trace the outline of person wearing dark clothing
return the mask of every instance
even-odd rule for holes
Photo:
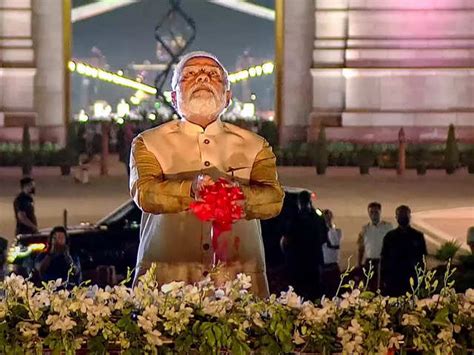
[[[33,196],[35,193],[35,183],[33,179],[29,177],[23,177],[20,182],[21,187],[21,191],[16,197],[14,201],[14,211],[16,222],[16,229],[15,231],[16,235],[21,234],[30,234],[38,232],[37,221],[35,213]]]
[[[387,233],[383,241],[381,256],[381,271],[382,285],[384,293],[391,296],[399,296],[404,294],[411,289],[409,281],[411,276],[416,280],[415,266],[418,265],[422,266],[423,262],[423,258],[427,253],[426,244],[423,233],[415,229],[410,226],[411,214],[410,207],[402,205],[396,209],[396,217],[398,224],[397,228]]]
[[[62,279],[67,285],[69,287],[80,284],[82,278],[80,261],[78,257],[71,254],[69,248],[68,237],[66,229],[61,226],[57,226],[51,231],[48,243],[48,249],[46,253],[42,253],[36,257],[35,267],[39,275],[40,280],[46,282],[53,280]]]
[[[7,254],[8,244],[8,240],[2,237],[0,237],[0,281],[3,281],[6,274],[6,264]]]
[[[294,287],[296,293],[305,299],[313,301],[321,296],[321,269],[324,262],[323,257],[322,246],[327,240],[327,228],[324,219],[318,216],[311,203],[311,196],[309,192],[303,190],[298,197],[298,212],[292,221],[287,234],[282,242],[285,253],[290,285]]]

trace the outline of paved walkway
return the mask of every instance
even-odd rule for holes
[[[343,239],[341,257],[344,261],[352,254],[356,261],[356,238],[362,224],[367,223],[366,207],[369,202],[376,200],[383,204],[383,217],[394,222],[394,209],[401,204],[407,204],[412,208],[415,223],[420,223],[426,233],[431,253],[446,238],[454,237],[463,242],[468,225],[474,225],[474,175],[468,175],[465,170],[448,177],[443,171],[429,171],[426,176],[417,176],[414,171],[408,171],[404,177],[397,177],[394,171],[374,169],[369,176],[360,176],[356,168],[329,168],[326,176],[317,176],[314,169],[310,167],[280,167],[279,171],[280,179],[284,185],[309,188],[317,193],[316,205],[321,208],[328,208],[334,211],[336,224],[343,230]],[[69,225],[85,221],[95,221],[128,199],[128,185],[123,164],[119,163],[116,157],[112,157],[110,167],[110,176],[106,177],[99,176],[98,162],[92,165],[90,183],[86,185],[75,183],[73,177],[60,177],[58,168],[36,168],[33,173],[37,183],[36,209],[40,227],[44,227],[62,223],[63,210],[67,208]],[[12,202],[19,189],[18,184],[21,173],[20,168],[0,168],[0,234],[12,240],[14,228]]]

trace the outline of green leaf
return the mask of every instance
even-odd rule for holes
[[[442,326],[446,326],[450,324],[448,317],[449,315],[449,309],[445,307],[446,308],[443,308],[437,312],[433,321],[433,324]]]

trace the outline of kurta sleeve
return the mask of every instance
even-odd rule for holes
[[[129,183],[131,196],[139,208],[145,212],[154,214],[173,213],[177,213],[188,209],[192,200],[191,195],[191,190],[192,180],[165,180],[162,169],[154,154],[148,150],[142,137],[138,135],[132,143],[130,162],[130,181]]]
[[[246,219],[268,219],[279,214],[281,210],[283,202],[284,194],[283,190],[277,178],[276,163],[276,159],[269,144],[265,141],[264,145],[257,155],[253,164],[248,185],[243,185],[242,188],[246,201],[245,207]]]

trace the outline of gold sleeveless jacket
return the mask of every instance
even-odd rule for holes
[[[175,281],[197,282],[212,269],[211,225],[207,222],[200,222],[188,208],[192,201],[191,192],[192,179],[198,174],[205,173],[216,179],[223,176],[232,177],[240,183],[245,197],[245,219],[237,221],[230,232],[223,233],[218,239],[226,245],[228,260],[220,273],[223,280],[235,277],[240,271],[252,276],[252,291],[261,296],[269,295],[265,271],[264,253],[259,219],[267,219],[277,215],[281,210],[284,194],[277,178],[275,157],[268,143],[261,137],[245,129],[217,120],[204,128],[182,119],[169,122],[144,132],[137,136],[133,142],[130,163],[130,193],[135,202],[143,211],[141,225],[136,275],[142,275],[154,261],[157,265],[157,278],[160,283]]]

